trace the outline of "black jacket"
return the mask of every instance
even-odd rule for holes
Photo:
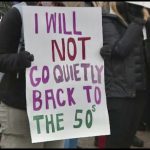
[[[0,99],[6,104],[12,107],[18,108],[20,109],[24,109],[26,108],[26,104],[25,85],[25,70],[20,69],[19,56],[17,53],[20,38],[21,34],[21,28],[22,24],[21,17],[19,12],[16,8],[12,8],[3,18],[1,23],[0,24],[0,72],[6,73],[5,74],[0,84]],[[17,77],[17,73],[19,73],[18,79]]]
[[[125,25],[120,18],[115,15],[111,14],[105,14],[102,19],[103,27],[103,34],[104,46],[108,47],[100,52],[104,59],[105,65],[105,81],[106,93],[107,97],[114,98],[136,97],[136,92],[139,91],[146,90],[147,88],[146,81],[147,83],[146,78],[145,53],[145,49],[143,39],[143,35],[142,31],[143,27],[143,22],[141,22],[137,20],[134,21],[128,26]],[[105,52],[106,50],[107,48],[107,53]]]

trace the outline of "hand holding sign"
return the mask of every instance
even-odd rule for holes
[[[34,60],[34,56],[28,52],[26,51],[21,51],[18,55],[18,61],[20,65],[20,68],[23,69],[27,68],[31,66],[31,62]]]

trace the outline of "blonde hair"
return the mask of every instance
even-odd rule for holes
[[[121,20],[127,25],[129,25],[127,23],[118,11],[116,6],[116,2],[109,2],[110,7]],[[149,12],[148,12],[147,8],[143,8],[143,10],[142,10],[144,18],[143,18],[146,22],[147,20],[150,16]]]
[[[103,1],[92,1],[93,6],[96,7],[109,8],[109,2],[104,2],[106,1],[101,2]]]
[[[147,8],[143,8],[143,12],[144,20],[147,21],[150,16],[149,12]]]
[[[81,1],[73,2],[75,1],[64,1],[66,2],[62,2],[66,5],[64,6],[71,7],[85,7],[86,6],[85,2]]]
[[[109,2],[109,5],[110,7],[118,17],[122,20],[125,25],[129,25],[128,24],[118,11],[116,6],[116,2]]]

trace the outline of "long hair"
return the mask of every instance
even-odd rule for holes
[[[128,11],[128,10],[130,6],[128,5],[131,5],[125,2],[109,2],[109,5],[110,7],[119,18],[123,21],[125,25],[128,25],[127,21],[128,21],[127,15]],[[143,19],[145,19],[146,20],[149,16],[150,18],[149,12],[148,14],[148,9],[141,6],[141,13],[140,11],[141,14],[141,18],[143,15]],[[135,11],[136,9],[136,8],[140,7],[135,5],[132,6],[135,7]],[[136,14],[138,15],[140,14],[138,14],[136,12],[135,16]],[[118,4],[119,7],[117,7]],[[117,8],[121,7],[120,8],[120,9]]]
[[[110,7],[117,16],[122,20],[125,25],[129,25],[128,24],[125,19],[122,15],[117,8],[116,4],[117,6],[116,2],[109,2],[109,5]],[[125,11],[125,13],[126,13],[126,12]]]

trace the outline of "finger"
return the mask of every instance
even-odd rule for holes
[[[33,54],[30,54],[29,59],[30,61],[34,61],[34,57]]]
[[[22,51],[26,54],[29,55],[31,54],[27,51]]]

